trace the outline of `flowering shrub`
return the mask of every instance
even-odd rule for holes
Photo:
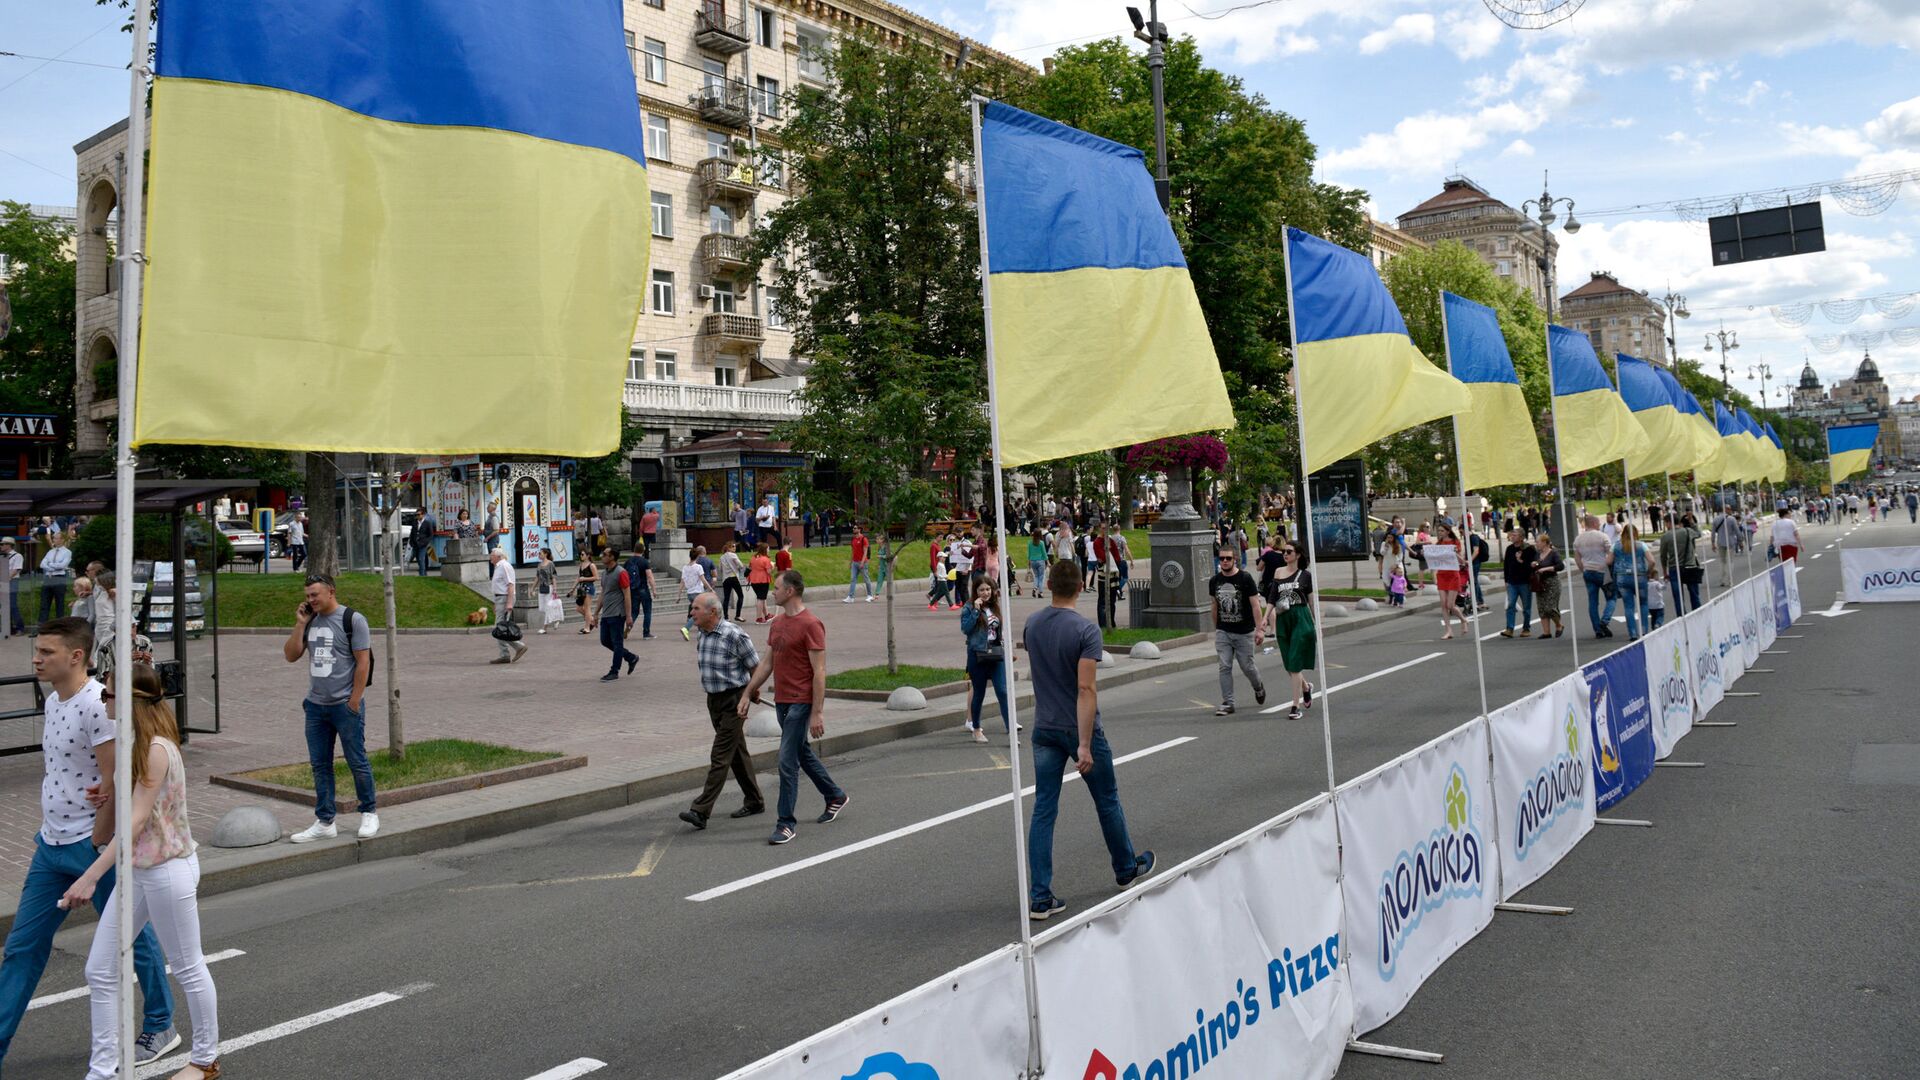
[[[1162,472],[1177,468],[1202,469],[1218,474],[1224,471],[1228,458],[1227,447],[1221,439],[1211,433],[1160,439],[1130,446],[1125,455],[1126,464],[1133,470]]]

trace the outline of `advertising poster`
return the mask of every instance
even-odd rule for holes
[[[1844,599],[1850,603],[1866,603],[1920,601],[1920,546],[1902,547],[1844,548],[1840,551]]]
[[[1592,742],[1587,710],[1588,692],[1584,677],[1578,672],[1490,714],[1489,725],[1494,751],[1493,786],[1496,825],[1499,830],[1501,900],[1509,899],[1544,875],[1592,829],[1596,811],[1592,770]]]
[[[1644,653],[1639,641],[1582,668],[1588,687],[1588,702],[1594,756],[1593,769],[1596,782],[1596,809],[1603,811],[1630,795],[1652,772],[1655,754]]]
[[[1366,481],[1364,463],[1357,457],[1336,462],[1309,477],[1309,494],[1312,509],[1316,557],[1320,562],[1363,561],[1370,559],[1366,509]]]
[[[1704,719],[1711,710],[1723,700],[1725,685],[1718,642],[1715,636],[1712,611],[1707,607],[1689,613],[1680,622],[1686,636],[1692,670],[1696,707],[1695,720]]]
[[[1681,622],[1671,622],[1643,637],[1640,644],[1645,660],[1645,677],[1651,700],[1650,708],[1654,719],[1653,729],[1656,757],[1662,761],[1670,756],[1678,742],[1690,732],[1696,716],[1696,695],[1687,629]]]
[[[1771,568],[1770,575],[1772,590],[1774,627],[1776,634],[1785,631],[1791,626],[1793,617],[1791,610],[1787,584],[1791,563],[1784,563]]]

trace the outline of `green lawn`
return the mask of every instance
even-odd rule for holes
[[[1106,645],[1129,647],[1140,641],[1160,642],[1191,635],[1192,631],[1166,628],[1115,628],[1107,628],[1103,633],[1103,640]]]
[[[376,790],[387,790],[436,781],[456,778],[561,757],[560,752],[530,751],[459,739],[436,739],[408,745],[405,760],[395,762],[386,751],[372,752],[370,759]],[[298,764],[255,770],[241,775],[251,779],[309,790],[314,786],[310,765]],[[352,780],[345,760],[335,762],[336,787],[350,792]]]
[[[795,565],[809,585],[846,585],[849,581],[850,546],[843,544],[830,547],[791,548]],[[925,582],[929,571],[929,555],[926,540],[918,540],[900,547],[895,566],[899,580]],[[1136,561],[1150,557],[1149,531],[1141,528],[1125,531],[1129,547]],[[1009,543],[1013,550],[1013,569],[1024,572],[1027,568],[1026,543],[1024,539],[1009,536]]]
[[[220,627],[290,627],[303,596],[303,575],[284,573],[262,574],[235,573],[220,575],[217,585],[217,614]],[[467,613],[489,606],[486,600],[464,586],[438,578],[395,574],[395,599],[398,625],[402,627],[465,627]],[[380,576],[372,573],[345,573],[336,579],[338,601],[363,614],[373,628],[385,627],[385,609]]]
[[[901,664],[896,672],[889,673],[885,663],[827,675],[827,687],[832,689],[875,691],[890,691],[901,686],[927,687],[964,680],[967,676],[964,669]]]

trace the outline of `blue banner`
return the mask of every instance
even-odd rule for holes
[[[1787,579],[1787,569],[1785,564],[1773,566],[1770,571],[1776,631],[1785,632],[1792,624]]]
[[[1644,651],[1638,642],[1583,667],[1588,686],[1589,711],[1593,735],[1593,766],[1596,782],[1596,807],[1602,811],[1625,798],[1650,776],[1656,756]]]

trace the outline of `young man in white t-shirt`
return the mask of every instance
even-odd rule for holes
[[[46,698],[42,742],[45,771],[41,793],[42,822],[0,969],[0,1063],[3,1059],[48,961],[54,936],[68,914],[59,908],[60,897],[85,874],[112,835],[113,807],[110,796],[117,725],[106,714],[102,686],[87,675],[87,658],[92,650],[92,632],[85,620],[65,616],[43,624],[35,641],[33,662],[36,676],[53,690]],[[150,926],[143,926],[134,944],[135,968],[145,1002],[142,1032],[136,1044],[136,1062],[150,1063],[182,1042],[172,1026],[172,1004],[163,955]],[[111,870],[100,881],[91,901],[104,918],[115,880]],[[109,799],[96,811],[88,800],[89,789],[109,791]]]
[[[694,624],[694,600],[699,594],[713,590],[713,584],[706,566],[702,561],[706,553],[704,546],[695,546],[681,573],[681,583],[688,605],[687,620],[682,629],[682,638],[691,641],[691,630]]]
[[[1771,525],[1771,541],[1781,561],[1797,560],[1801,543],[1796,524],[1787,510],[1780,510]]]

